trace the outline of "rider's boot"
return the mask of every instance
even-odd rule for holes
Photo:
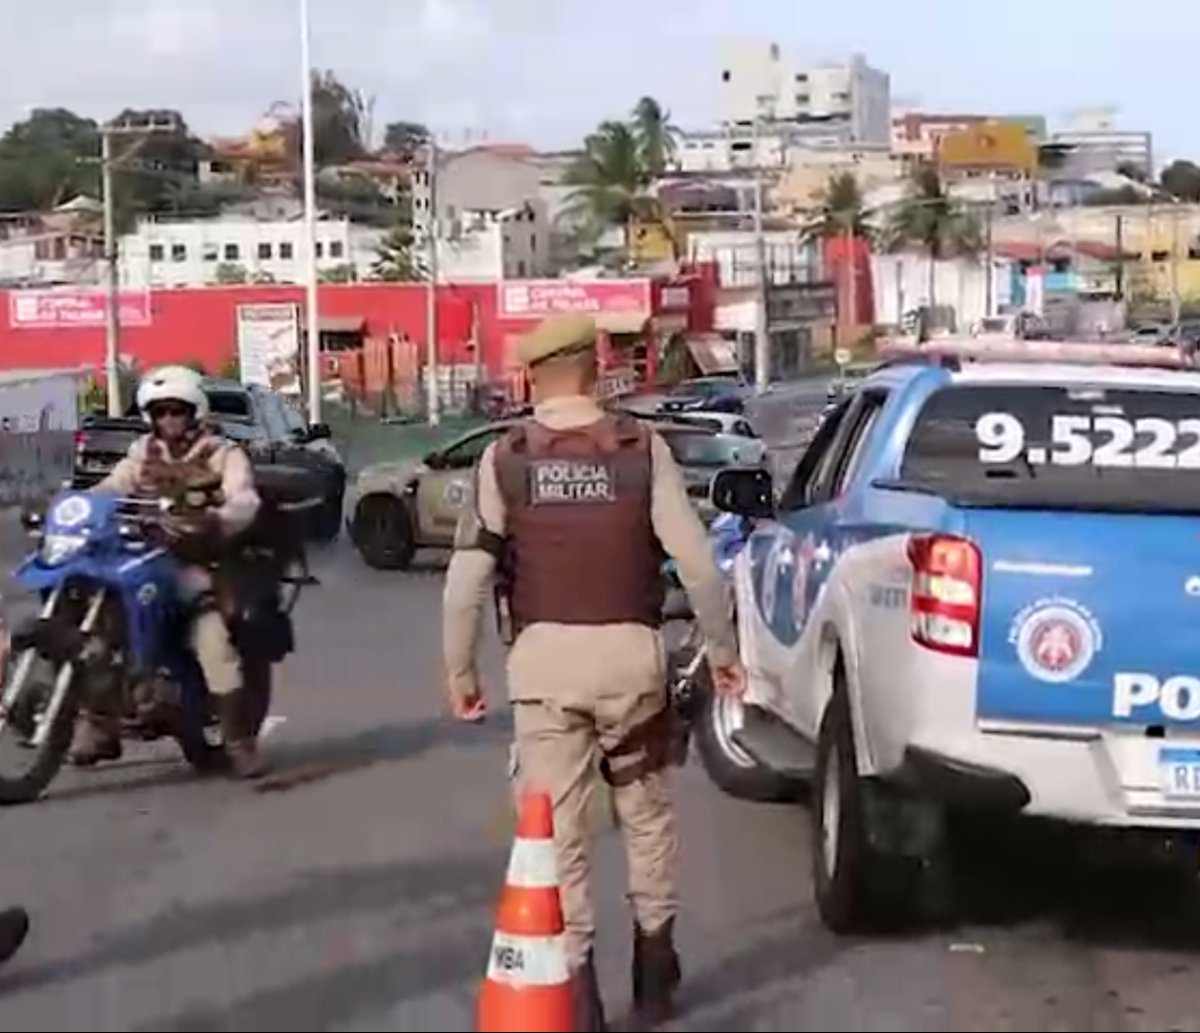
[[[70,750],[70,759],[75,766],[88,767],[103,761],[117,760],[122,756],[121,725],[118,715],[91,710],[83,710],[76,722],[74,737]]]
[[[217,702],[225,748],[235,776],[244,779],[255,779],[265,774],[266,767],[258,748],[257,738],[250,730],[250,724],[247,713],[247,700],[244,690],[239,689],[232,693],[218,697]]]

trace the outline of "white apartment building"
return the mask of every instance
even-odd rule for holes
[[[725,48],[720,72],[724,119],[729,124],[751,125],[756,122],[839,123],[848,126],[848,142],[887,144],[891,136],[890,77],[869,65],[863,55],[854,55],[847,63],[807,65],[785,57],[776,42],[733,43]]]
[[[235,273],[244,273],[247,282],[302,283],[305,271],[302,256],[305,223],[299,220],[266,221],[229,218],[172,222],[147,220],[120,240],[121,281],[127,287],[180,288],[213,285],[231,280]],[[385,231],[354,225],[347,220],[321,219],[317,224],[316,258],[319,272],[330,272],[351,265],[358,280],[369,278]]]
[[[851,145],[851,130],[848,122],[773,123],[756,127],[734,124],[720,128],[685,131],[679,135],[675,163],[678,172],[725,172],[758,168],[784,168],[793,162],[797,153],[842,149]]]
[[[546,205],[539,201],[531,201],[517,208],[499,212],[487,211],[459,211],[450,225],[442,227],[438,245],[438,282],[498,281],[504,279],[540,278],[550,274],[552,261],[552,240]]]
[[[1150,132],[1123,130],[1117,126],[1117,112],[1111,108],[1077,112],[1066,126],[1052,135],[1051,139],[1054,144],[1071,146],[1076,162],[1082,162],[1090,172],[1115,171],[1123,165],[1129,164],[1152,176],[1154,172],[1153,137]]]
[[[46,213],[27,213],[0,217],[0,286],[47,286],[97,283],[102,275],[103,242],[99,227],[102,208],[99,203],[90,198],[79,196]]]

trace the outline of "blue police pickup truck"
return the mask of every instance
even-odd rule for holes
[[[839,931],[859,930],[924,897],[915,884],[940,872],[946,815],[957,810],[1123,829],[1157,837],[1200,831],[1200,376],[1170,349],[1018,341],[1003,349],[961,340],[903,354],[864,379],[832,411],[785,484],[774,486],[762,471],[724,471],[713,484],[713,503],[755,522],[733,568],[739,635],[749,678],[745,699],[708,702],[705,765],[716,782],[742,797],[783,797],[800,782],[812,783],[815,894],[825,923]]]

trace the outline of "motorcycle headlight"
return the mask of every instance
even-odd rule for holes
[[[59,565],[65,562],[82,549],[86,545],[88,540],[85,536],[56,533],[51,533],[44,536],[40,549],[40,558],[45,565],[54,566]]]

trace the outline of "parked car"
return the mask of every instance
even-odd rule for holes
[[[695,411],[743,413],[745,408],[745,402],[751,390],[736,374],[704,376],[683,381],[669,389],[657,407],[657,411],[663,413],[677,413]]]
[[[462,504],[468,495],[473,469],[487,448],[517,421],[503,419],[464,434],[418,461],[383,462],[362,470],[353,488],[348,521],[349,534],[364,561],[373,568],[387,570],[407,569],[420,549],[447,549],[452,543]],[[705,520],[716,514],[709,502],[709,490],[714,473],[729,466],[759,467],[766,463],[766,446],[760,439],[720,433],[706,427],[671,420],[653,419],[655,429],[663,436],[682,470],[687,490]]]
[[[314,482],[313,494],[325,499],[324,505],[312,514],[309,530],[316,539],[333,540],[340,532],[347,475],[344,463],[332,441],[331,428],[322,424],[310,426],[302,414],[277,393],[262,387],[225,379],[205,378],[203,388],[210,404],[211,415],[224,435],[244,447],[254,467],[285,465],[307,470]],[[146,422],[133,406],[125,417],[87,416],[77,434],[71,487],[90,488],[104,478],[127,452],[133,441],[147,430]]]

